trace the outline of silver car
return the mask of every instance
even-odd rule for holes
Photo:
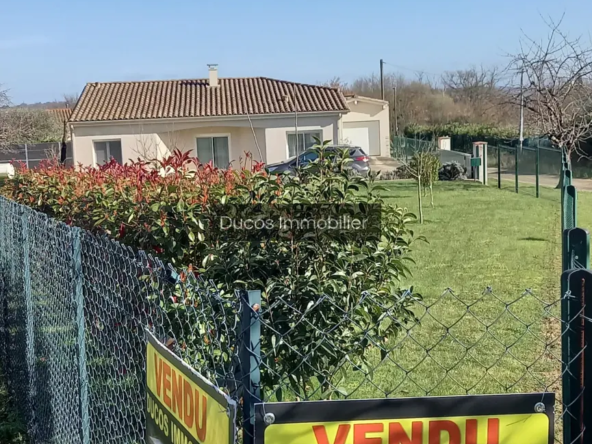
[[[349,156],[353,161],[348,165],[354,172],[363,176],[367,176],[370,171],[369,157],[361,147],[357,147],[346,145],[332,145],[325,148],[326,152],[339,152],[347,149]],[[318,158],[318,152],[314,149],[309,149],[298,156],[282,162],[267,165],[267,169],[271,172],[277,174],[287,172],[291,174],[295,173],[296,168],[304,166]]]

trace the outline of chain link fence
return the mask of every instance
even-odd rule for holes
[[[167,346],[205,376],[238,398],[237,375],[241,374],[238,352],[240,347],[236,315],[240,310],[240,298],[222,293],[212,284],[199,278],[189,269],[179,274],[152,257],[109,240],[69,226],[0,197],[0,273],[2,278],[0,296],[0,351],[11,397],[27,425],[30,441],[37,443],[144,443],[146,386],[145,375],[145,328],[149,329]]]

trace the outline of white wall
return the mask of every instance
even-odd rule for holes
[[[175,148],[185,151],[196,149],[196,137],[207,135],[228,135],[230,139],[230,158],[238,168],[239,159],[245,157],[245,151],[252,153],[254,159],[270,163],[281,161],[287,159],[287,134],[294,131],[295,118],[291,115],[282,117],[252,118],[250,123],[248,119],[194,119],[190,121],[172,121],[85,123],[74,124],[72,132],[74,164],[94,165],[94,141],[119,139],[122,144],[122,154],[124,162],[140,157],[149,158],[162,158]],[[322,130],[324,140],[338,141],[338,126],[339,114],[321,115],[312,116],[302,115],[298,117],[298,130]]]
[[[288,159],[288,134],[295,132],[295,124],[296,122],[294,118],[287,118],[285,119],[276,119],[265,129],[265,133],[267,152],[267,163],[275,163]],[[322,134],[323,141],[327,140],[331,142],[338,140],[338,116],[323,118],[298,118],[298,132],[320,130]]]
[[[346,100],[351,112],[343,115],[342,121],[345,126],[346,122],[351,127],[354,122],[359,125],[364,122],[373,121],[378,122],[379,132],[378,139],[380,156],[390,157],[390,115],[387,102],[372,99],[367,101],[362,98],[351,98]]]
[[[161,133],[157,134],[167,147],[171,150],[176,148],[185,151],[191,150],[196,155],[196,138],[207,136],[229,136],[229,154],[230,160],[234,167],[238,167],[240,163],[246,157],[244,152],[248,152],[253,155],[253,159],[265,161],[265,134],[263,129],[259,128],[255,128],[255,137],[252,128],[231,126],[209,126],[205,127],[193,128],[179,131]]]

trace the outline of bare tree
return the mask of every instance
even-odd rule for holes
[[[325,82],[324,82],[320,85],[323,86],[334,88],[338,88],[342,90],[343,91],[349,91],[350,87],[349,86],[346,82],[342,81],[340,77],[336,76]]]
[[[61,123],[45,110],[17,108],[7,108],[0,110],[0,150],[10,150],[12,146],[23,143],[50,142],[61,140],[63,133]]]
[[[487,68],[482,66],[478,68],[474,67],[469,69],[445,72],[440,79],[445,93],[451,97],[457,105],[460,120],[471,123],[506,124],[515,117],[507,103],[506,96],[501,84],[502,78],[502,73],[497,67]]]
[[[64,94],[63,97],[63,101],[66,107],[66,108],[73,109],[78,101],[79,99],[79,95],[78,93],[74,93],[72,94]]]
[[[541,135],[547,135],[556,146],[566,150],[569,156],[575,153],[584,156],[579,144],[592,135],[592,48],[589,42],[584,42],[581,37],[572,39],[560,29],[561,22],[547,21],[550,31],[547,40],[540,42],[526,36],[522,43],[520,53],[511,56],[510,67],[518,79],[523,75],[523,92],[518,85],[519,80],[515,80],[510,89],[513,104],[519,105],[523,96],[524,102],[526,124]]]
[[[0,109],[3,108],[10,106],[11,102],[9,97],[8,95],[8,91],[2,89],[2,84],[0,84]]]
[[[391,151],[396,159],[400,162],[406,174],[415,180],[417,187],[418,209],[419,223],[423,224],[424,220],[422,192],[424,197],[429,189],[432,209],[434,207],[433,190],[433,184],[438,178],[438,171],[440,166],[440,162],[437,156],[437,145],[433,142],[411,139],[394,139],[391,143]],[[402,140],[405,146],[399,144]]]

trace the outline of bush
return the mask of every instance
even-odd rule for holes
[[[406,128],[404,132],[406,137],[435,141],[439,137],[450,137],[452,149],[459,152],[472,153],[473,146],[473,142],[481,141],[486,142],[491,146],[506,145],[516,145],[518,142],[518,133],[517,128],[511,127],[502,127],[480,124],[449,123],[440,125],[411,125]]]
[[[4,444],[18,444],[28,442],[26,435],[27,431],[23,421],[21,419],[17,414],[14,401],[10,402],[7,386],[5,382],[6,378],[0,365],[0,442]]]
[[[445,163],[438,171],[438,176],[439,180],[446,181],[462,180],[466,179],[466,168],[458,162],[454,161]]]
[[[274,328],[263,332],[261,345],[264,363],[262,381],[264,387],[276,387],[288,378],[294,392],[302,395],[310,388],[313,377],[328,391],[338,389],[328,381],[347,362],[364,366],[368,347],[385,341],[396,334],[406,322],[414,318],[411,308],[419,296],[401,288],[400,280],[409,275],[408,262],[413,235],[408,225],[416,217],[400,208],[384,204],[374,180],[351,175],[347,167],[350,161],[345,154],[333,158],[319,145],[319,159],[300,169],[295,176],[276,176],[246,157],[246,164],[237,170],[219,170],[179,152],[159,164],[162,173],[141,161],[122,166],[112,162],[100,168],[72,169],[53,164],[30,170],[21,170],[3,186],[3,194],[68,223],[77,225],[96,233],[104,233],[126,244],[152,252],[177,266],[186,266],[217,284],[223,297],[233,300],[236,287],[262,290],[261,314],[264,324]],[[222,216],[262,218],[292,208],[300,208],[300,215],[318,216],[323,207],[311,204],[330,204],[335,216],[348,216],[353,206],[365,212],[372,205],[380,206],[381,232],[356,238],[341,233],[329,235],[317,230],[304,233],[275,231],[271,233],[222,229],[219,223]],[[172,300],[166,310],[179,312],[173,319],[179,319],[185,306]],[[306,322],[298,321],[305,312]],[[308,357],[302,366],[302,353]]]

